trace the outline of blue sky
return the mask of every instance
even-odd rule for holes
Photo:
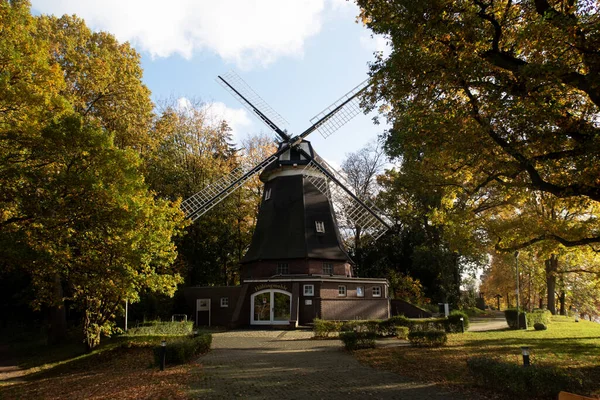
[[[216,117],[228,120],[237,138],[268,129],[215,82],[216,75],[234,70],[268,103],[289,122],[288,130],[296,135],[308,127],[311,118],[366,78],[368,69],[367,62],[374,60],[373,51],[385,51],[385,39],[371,37],[369,31],[356,21],[359,10],[354,3],[341,0],[181,0],[164,1],[121,0],[32,0],[33,12],[56,15],[77,14],[93,29],[111,32],[121,41],[129,41],[142,56],[145,84],[150,88],[154,102],[168,98],[187,98],[215,104],[210,108]],[[326,140],[315,132],[309,137],[318,153],[338,166],[349,152],[357,151],[380,134],[384,127],[371,124],[371,116],[360,115]]]

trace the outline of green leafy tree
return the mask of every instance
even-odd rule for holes
[[[18,265],[32,277],[32,285],[36,294],[34,307],[60,303],[64,299],[72,300],[75,306],[84,313],[84,335],[89,349],[94,348],[99,342],[101,332],[109,333],[112,322],[126,300],[136,301],[140,290],[146,289],[172,295],[181,278],[171,267],[177,253],[171,237],[183,228],[183,216],[176,203],[154,199],[153,194],[149,192],[139,171],[139,158],[132,150],[118,150],[112,142],[112,137],[99,128],[84,122],[80,117],[72,116],[60,120],[44,129],[31,154],[39,166],[21,168],[21,211],[29,218],[5,226],[5,234],[13,233],[22,240],[21,244],[35,252],[36,256],[31,262]],[[57,280],[64,289],[64,295],[56,290]]]
[[[83,20],[75,16],[65,15],[61,17],[45,16],[38,17],[38,32],[45,37],[51,49],[51,56],[62,71],[66,85],[62,88],[61,93],[77,112],[89,119],[98,121],[103,128],[114,134],[116,145],[121,148],[135,148],[138,152],[147,153],[156,146],[157,138],[152,136],[151,126],[153,105],[150,99],[150,91],[142,82],[142,69],[140,63],[140,55],[127,43],[119,43],[112,34],[105,32],[93,32],[88,28]]]
[[[600,196],[599,173],[600,136],[597,119],[600,96],[599,76],[600,68],[600,27],[597,5],[594,1],[475,1],[468,3],[457,1],[357,0],[362,9],[361,19],[375,33],[385,35],[392,47],[390,57],[379,57],[371,67],[375,84],[366,102],[368,108],[376,107],[379,101],[383,102],[382,111],[392,124],[392,129],[386,134],[388,154],[401,158],[402,165],[420,171],[430,184],[448,188],[445,197],[472,210],[483,207],[490,209],[510,201],[515,196],[527,196],[534,192],[548,193],[572,210],[580,202],[579,210],[597,207]],[[521,246],[548,240],[570,247],[600,242],[596,217],[582,213],[569,231],[555,230],[529,237]]]

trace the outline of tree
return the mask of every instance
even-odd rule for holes
[[[595,208],[600,200],[600,134],[597,118],[600,102],[600,22],[597,17],[597,4],[592,1],[475,1],[468,3],[452,0],[414,2],[409,0],[358,0],[363,22],[375,33],[385,35],[392,47],[389,58],[379,57],[372,66],[374,85],[366,101],[368,108],[374,108],[380,100],[384,103],[382,110],[393,126],[386,136],[386,148],[390,155],[401,159],[402,164],[420,170],[429,183],[451,189],[446,194],[457,204],[463,204],[473,210],[479,207],[492,208],[506,203],[512,197],[534,192],[548,193],[569,207],[580,201],[580,210]],[[537,242],[551,240],[567,247],[600,243],[597,216],[582,213],[573,222],[574,228],[568,232],[541,233],[524,243],[515,244],[511,250]]]
[[[177,254],[171,237],[183,228],[183,215],[175,203],[154,199],[153,194],[149,192],[139,171],[140,160],[133,151],[116,149],[112,142],[112,137],[96,126],[88,124],[81,118],[75,115],[60,120],[44,129],[35,147],[30,149],[31,158],[37,162],[33,166],[21,165],[20,185],[21,191],[20,205],[23,218],[4,225],[3,235],[11,235],[36,254],[30,263],[19,262],[14,268],[21,268],[31,276],[36,296],[33,306],[60,304],[64,298],[69,299],[84,313],[84,334],[89,350],[98,345],[101,332],[109,332],[112,321],[126,300],[133,301],[138,300],[138,292],[146,288],[161,293],[172,294],[181,280],[178,274],[170,268]],[[64,288],[64,294],[56,291],[58,286]]]
[[[154,123],[154,136],[162,138],[156,152],[147,158],[147,178],[152,188],[161,195],[171,199],[187,198],[230,173],[235,168],[242,168],[263,159],[274,150],[273,141],[264,136],[249,137],[243,144],[244,148],[236,152],[231,142],[231,132],[225,121],[211,119],[207,113],[211,105],[192,100],[183,107],[171,99],[162,103],[162,111]],[[239,281],[239,263],[250,242],[262,193],[262,183],[256,177],[213,208],[187,228],[188,234],[178,243],[179,253],[178,261],[186,271],[186,283],[192,285],[221,285],[234,284]]]
[[[378,191],[376,176],[381,174],[387,160],[384,152],[379,142],[371,142],[357,152],[348,154],[342,164],[341,168],[346,177],[351,189],[360,199],[374,200]],[[350,218],[349,222],[353,224],[354,236],[352,246],[356,255],[360,256],[361,240],[362,228],[360,224]]]
[[[133,148],[140,152],[146,153],[156,146],[157,138],[151,136],[151,127],[153,105],[150,96],[150,91],[142,82],[142,69],[140,65],[140,55],[127,43],[119,43],[112,34],[105,32],[93,32],[88,28],[83,20],[75,16],[65,15],[61,17],[47,16],[38,17],[38,33],[44,36],[51,47],[53,60],[63,72],[66,85],[62,88],[61,93],[80,115],[98,121],[103,128],[115,135],[115,145],[121,148]]]
[[[175,203],[156,199],[148,190],[140,170],[140,159],[133,150],[119,150],[114,144],[115,131],[127,137],[151,104],[148,91],[139,90],[135,93],[116,92],[115,87],[131,92],[140,70],[135,54],[106,34],[98,35],[93,43],[74,39],[90,32],[75,16],[49,27],[53,17],[31,17],[27,1],[13,1],[0,3],[3,40],[0,44],[0,264],[2,274],[27,275],[34,292],[33,307],[50,306],[55,312],[51,327],[57,339],[64,330],[64,299],[71,300],[85,315],[84,332],[89,349],[98,344],[101,332],[109,329],[115,314],[125,300],[135,301],[138,291],[145,289],[171,294],[181,278],[170,266],[176,254],[172,239],[183,227],[183,216]],[[106,76],[118,76],[119,82],[107,85]],[[143,140],[122,145],[139,149]],[[102,64],[119,61],[104,70]]]

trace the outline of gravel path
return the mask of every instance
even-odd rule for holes
[[[255,331],[249,330],[217,333],[213,335],[213,350],[199,359],[204,369],[204,378],[198,386],[193,388],[192,394],[195,398],[210,399],[229,399],[233,398],[254,399],[366,399],[461,399],[465,396],[448,392],[432,384],[416,383],[390,372],[380,371],[358,363],[353,356],[342,349],[340,340],[313,340],[311,331]]]

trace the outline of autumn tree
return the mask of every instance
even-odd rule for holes
[[[185,102],[173,100],[161,101],[161,111],[154,124],[154,136],[162,138],[156,152],[147,158],[147,179],[153,189],[163,196],[173,199],[180,198],[185,199],[220,179],[236,168],[243,168],[265,158],[267,152],[273,152],[273,141],[264,136],[252,136],[243,141],[241,150],[236,149],[232,143],[231,131],[224,120],[211,116],[210,104],[189,100]],[[235,284],[239,279],[239,263],[250,242],[262,193],[262,183],[255,177],[192,224],[187,230],[188,234],[180,240],[178,261],[186,271],[186,284],[220,285]]]
[[[386,136],[386,147],[390,155],[421,170],[432,185],[443,185],[452,189],[448,193],[455,201],[476,208],[484,202],[486,207],[493,207],[521,193],[543,192],[569,203],[580,202],[584,209],[595,207],[600,199],[600,185],[596,177],[600,174],[600,139],[597,118],[600,99],[600,53],[600,22],[596,3],[592,1],[475,1],[467,3],[451,0],[414,2],[407,0],[358,0],[363,22],[375,33],[385,35],[392,47],[388,58],[379,57],[372,65],[374,85],[367,100],[368,109],[376,107],[379,101],[383,102],[382,110],[393,126]],[[568,247],[600,243],[596,217],[582,213],[573,223],[579,229],[541,233],[528,239],[528,243],[515,244],[510,251],[533,242],[551,240]]]
[[[103,74],[89,65],[107,63],[111,59],[110,52],[127,53],[133,65],[122,59],[105,74],[120,75],[115,69],[124,68],[120,83],[127,82],[128,65],[137,66],[133,53],[118,45],[109,34],[93,44],[79,42],[70,50],[57,45],[57,34],[67,41],[73,38],[67,22],[49,32],[48,23],[52,18],[30,16],[28,1],[13,1],[0,3],[3,39],[0,44],[0,193],[0,274],[27,275],[33,290],[32,305],[37,308],[50,307],[56,312],[50,330],[59,338],[64,326],[64,300],[69,300],[84,316],[84,335],[89,349],[97,346],[102,332],[108,331],[125,300],[136,301],[139,291],[146,289],[171,295],[181,278],[171,265],[176,253],[172,238],[183,228],[183,215],[174,202],[155,199],[145,184],[137,149],[143,140],[121,146],[129,149],[119,149],[114,143],[117,133],[132,132],[129,125],[117,125],[118,109],[123,109],[122,116],[128,118],[127,101],[151,104],[147,92],[141,91],[127,100],[114,96],[113,85],[92,84]],[[96,92],[112,93],[106,104],[85,95],[93,87]],[[113,110],[111,118],[98,110],[103,107]],[[86,31],[80,20],[75,31]],[[143,114],[144,107],[132,106]],[[106,48],[101,41],[115,44]],[[94,51],[102,52],[94,59]]]
[[[157,139],[152,136],[151,126],[153,105],[150,96],[150,91],[142,82],[141,56],[127,43],[119,43],[112,34],[105,32],[92,32],[81,18],[66,15],[59,17],[42,15],[37,19],[38,33],[46,39],[50,47],[52,60],[62,70],[65,84],[59,91],[76,112],[89,119],[97,121],[106,130],[113,133],[115,137],[114,142],[119,148],[133,148],[140,152],[146,153],[156,146]]]

